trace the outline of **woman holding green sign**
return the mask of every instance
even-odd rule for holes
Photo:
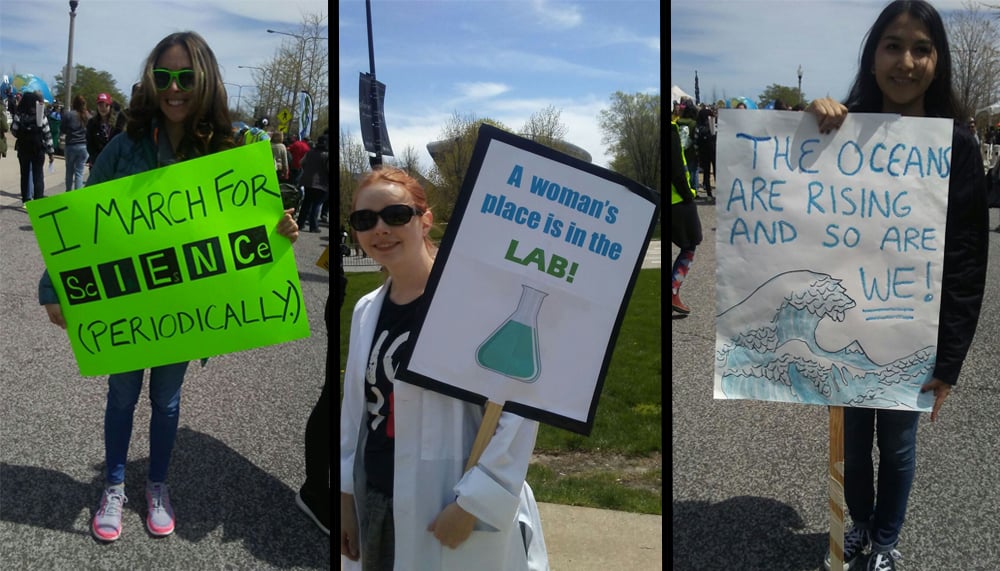
[[[145,62],[138,92],[134,94],[125,133],[112,139],[93,164],[87,186],[93,185],[233,148],[234,144],[226,97],[218,64],[213,52],[200,35],[193,31],[170,34],[158,43]],[[145,492],[147,503],[146,527],[153,536],[170,535],[174,529],[174,515],[165,481],[178,425],[181,387],[187,366],[187,362],[150,368],[149,392],[152,410],[150,425],[150,463]],[[144,370],[110,375],[104,426],[106,469],[104,491],[91,527],[94,536],[101,541],[114,541],[121,535],[123,506],[127,500],[124,489],[125,467],[132,430],[133,413],[141,391]],[[46,271],[39,286],[39,300],[45,307],[51,322],[66,328],[56,293]],[[276,231],[294,242],[299,233],[289,209],[280,220]]]
[[[525,478],[538,428],[538,423],[506,412],[500,416],[499,426],[476,465],[465,472],[465,464],[483,417],[483,407],[397,380],[395,374],[405,354],[413,349],[417,314],[433,265],[434,248],[427,237],[433,221],[425,193],[417,181],[400,169],[382,168],[367,175],[359,184],[349,222],[365,251],[389,272],[386,284],[360,299],[354,310],[343,392],[340,447],[341,533],[340,539],[343,569],[501,570],[505,571],[548,570],[548,561],[537,506]]]
[[[860,68],[844,105],[830,98],[816,100],[806,109],[816,116],[822,133],[841,127],[848,113],[891,113],[909,117],[940,117],[954,120],[961,116],[952,85],[951,53],[942,19],[933,6],[922,0],[896,0],[885,7],[869,31],[862,51]],[[916,469],[916,437],[920,412],[915,411],[847,407],[844,412],[844,493],[853,524],[844,535],[844,570],[856,568],[862,561],[869,571],[896,570],[897,546]],[[956,382],[975,333],[983,299],[987,269],[988,217],[985,180],[979,148],[965,123],[953,123],[951,170],[949,182],[937,351],[932,379],[919,390],[935,394],[930,421],[936,421],[941,407]],[[878,484],[875,488],[872,448],[875,437],[879,448]],[[825,568],[831,568],[828,554]]]

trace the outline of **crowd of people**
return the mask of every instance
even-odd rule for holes
[[[679,128],[680,143],[690,177],[690,183],[697,199],[699,190],[704,191],[705,197],[710,201],[714,200],[713,187],[716,171],[715,167],[718,109],[727,107],[726,102],[721,100],[713,104],[695,103],[692,99],[685,97],[672,102],[672,120]],[[776,99],[767,108],[775,110],[803,111],[807,108],[802,102],[789,107],[782,99]],[[747,105],[742,101],[735,101],[731,108],[740,109],[747,109]]]
[[[125,132],[130,115],[128,108],[124,108],[107,93],[98,93],[92,110],[88,101],[81,94],[74,97],[69,111],[57,102],[47,103],[40,92],[10,93],[5,95],[4,104],[12,119],[8,126],[5,113],[0,128],[0,137],[10,131],[14,136],[21,177],[20,189],[22,203],[44,197],[45,156],[49,158],[50,172],[56,155],[61,153],[65,159],[65,189],[69,191],[81,188],[86,184],[85,169],[91,169],[102,151],[116,135]],[[270,139],[279,183],[294,185],[299,194],[294,213],[300,227],[308,226],[308,232],[319,233],[319,222],[329,222],[328,153],[328,129],[318,138],[314,149],[308,138],[275,130],[265,130],[269,120],[262,116],[252,128],[232,128],[233,139],[238,145]],[[141,82],[132,85],[132,100],[136,99]],[[5,137],[0,157],[6,157],[7,151]],[[303,172],[308,172],[307,184],[302,184]],[[315,149],[316,156],[307,160]],[[286,136],[289,144],[284,144]]]

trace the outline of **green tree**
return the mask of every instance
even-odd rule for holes
[[[772,84],[765,89],[760,95],[757,102],[759,108],[763,109],[777,99],[781,100],[790,108],[800,102],[799,93],[797,86],[788,87],[776,84]],[[802,104],[809,104],[803,95]]]
[[[609,108],[601,110],[599,116],[599,124],[603,134],[602,143],[609,145],[608,150],[612,157],[610,168],[652,189],[660,190],[661,166],[661,98],[659,94],[653,94],[617,92],[611,96],[611,104]]]
[[[115,80],[109,72],[97,70],[91,67],[75,64],[75,80],[72,91],[73,98],[77,95],[82,95],[86,100],[88,109],[93,113],[96,109],[97,95],[103,92],[111,95],[112,99],[123,107],[127,107],[128,101],[124,94],[117,88]],[[59,73],[55,77],[55,84],[53,88],[53,97],[62,103],[66,108],[70,107],[72,102],[65,101],[66,86],[63,74]]]

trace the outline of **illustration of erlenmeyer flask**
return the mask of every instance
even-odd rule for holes
[[[543,299],[548,294],[522,284],[522,293],[516,309],[498,329],[484,342],[478,348],[476,358],[480,366],[514,379],[531,383],[537,379],[541,371],[537,333],[537,317]]]

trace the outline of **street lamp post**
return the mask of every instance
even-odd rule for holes
[[[71,97],[72,91],[72,83],[73,67],[72,60],[74,36],[75,11],[79,4],[79,0],[70,0],[69,5],[71,10],[70,15],[70,20],[67,63],[66,72],[64,75],[64,81],[66,85],[66,96],[64,104],[68,110],[71,107],[72,103]]]
[[[238,68],[247,69],[251,69],[258,70],[261,74],[261,80],[263,80],[263,77],[267,70],[265,68],[254,66],[247,66],[239,65]],[[259,86],[257,86],[258,92],[258,108],[261,102],[261,91]],[[268,84],[267,89],[268,97],[270,97],[271,90]],[[265,109],[265,115],[271,109]],[[259,109],[255,109],[255,113],[256,111]],[[253,118],[256,120],[256,117]]]
[[[278,34],[290,36],[298,39],[300,44],[300,51],[297,70],[295,87],[293,93],[293,101],[292,103],[293,117],[300,131],[301,129],[301,117],[295,111],[296,109],[295,100],[299,95],[299,88],[301,81],[301,76],[304,54],[305,44],[306,40],[324,40],[328,39],[327,37],[311,36],[302,36],[290,33],[267,29],[268,33]]]
[[[252,86],[248,86],[232,83],[226,82],[222,82],[226,85],[230,85],[238,87],[237,102],[237,113],[241,113],[241,109],[240,105],[242,88],[245,87],[254,87]],[[238,66],[241,67],[243,66]]]
[[[370,0],[366,0],[367,31],[371,82],[369,97],[372,121],[373,144],[375,152],[375,157],[368,157],[373,170],[382,165],[381,131],[382,127],[380,120],[378,101],[378,84],[376,79],[372,28],[371,5]]]
[[[803,73],[802,65],[799,65],[797,70],[798,80],[798,95],[799,103],[803,103],[802,90],[801,85]]]

